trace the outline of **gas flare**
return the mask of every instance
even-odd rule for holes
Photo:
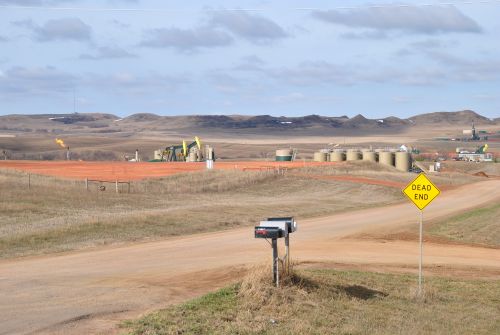
[[[66,146],[63,140],[61,139],[56,138],[55,141],[55,142],[61,146],[62,148],[66,148]]]

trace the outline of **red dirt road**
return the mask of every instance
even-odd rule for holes
[[[0,168],[10,169],[44,175],[48,175],[73,179],[86,179],[84,178],[114,181],[117,180],[121,181],[138,180],[149,178],[168,176],[176,174],[197,171],[202,171],[206,169],[204,162],[175,162],[165,163],[141,162],[137,163],[127,162],[97,162],[63,161],[0,161]],[[328,162],[323,163],[317,162],[275,162],[255,161],[225,162],[217,161],[214,165],[215,169],[237,169],[242,170],[251,169],[251,170],[281,167],[288,168],[294,168],[306,166],[333,165],[338,163]]]
[[[87,251],[0,261],[0,334],[80,334],[111,333],[115,330],[117,320],[136,316],[143,312],[187,299],[224,285],[229,281],[238,279],[244,266],[270,260],[270,250],[265,241],[254,239],[252,226],[247,228],[168,239],[161,241]],[[376,270],[379,263],[382,270],[389,265],[416,265],[418,261],[418,243],[406,241],[368,241],[346,240],[342,238],[359,232],[373,229],[390,231],[393,227],[417,222],[418,211],[408,202],[390,206],[337,214],[332,216],[300,221],[298,230],[291,239],[292,257],[300,261],[335,262],[353,264],[367,264]],[[426,266],[441,266],[473,269],[479,275],[483,270],[491,279],[500,277],[500,249],[474,247],[461,245],[443,245],[427,243],[424,248],[424,272]],[[500,180],[488,180],[447,191],[426,208],[425,218],[431,220],[444,217],[476,207],[500,201]]]

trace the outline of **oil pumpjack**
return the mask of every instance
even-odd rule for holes
[[[201,140],[196,136],[193,142],[188,144],[184,140],[181,145],[175,145],[169,146],[163,151],[162,156],[162,160],[169,162],[184,161],[188,158],[189,153],[193,147],[197,147],[201,152]]]

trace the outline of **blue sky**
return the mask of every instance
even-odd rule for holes
[[[264,114],[294,116],[316,114],[333,116],[362,114],[371,118],[390,116],[408,117],[419,113],[472,109],[487,117],[500,117],[500,1],[488,1],[474,4],[456,0],[452,6],[431,0],[396,2],[366,1],[238,1],[220,1],[200,2],[194,1],[100,0],[0,0],[0,115],[73,112],[73,97],[75,91],[78,112],[102,112],[124,116],[136,113],[154,113],[164,115],[203,114]]]

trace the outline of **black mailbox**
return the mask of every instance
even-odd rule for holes
[[[255,238],[259,238],[274,239],[283,237],[283,230],[277,227],[276,227],[275,227],[255,226]]]

